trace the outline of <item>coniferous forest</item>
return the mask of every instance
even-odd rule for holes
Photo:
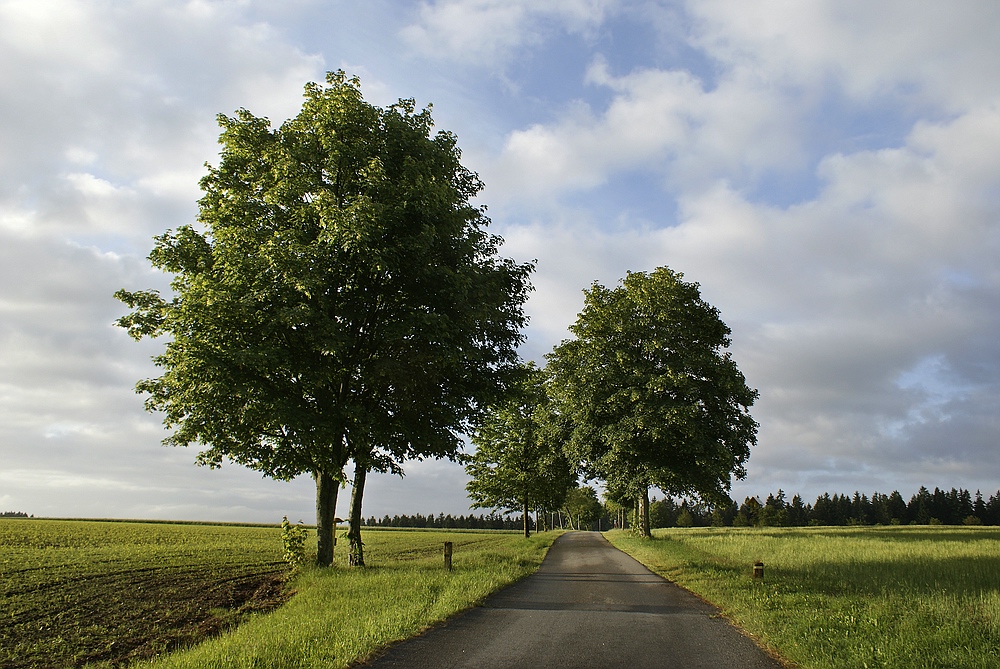
[[[686,500],[663,499],[651,503],[651,524],[655,527],[697,526],[827,526],[872,525],[1000,525],[1000,491],[985,499],[979,490],[974,494],[964,489],[932,490],[922,487],[907,500],[897,491],[887,494],[875,492],[870,496],[856,491],[853,495],[824,493],[811,504],[807,503],[797,494],[788,500],[785,492],[780,489],[763,500],[757,497],[746,497],[742,504],[733,503],[727,507],[713,508]]]
[[[687,499],[654,499],[650,506],[650,525],[655,528],[702,526],[767,527],[893,525],[1000,525],[1000,491],[986,498],[979,492],[953,488],[946,490],[921,488],[907,500],[897,491],[887,494],[875,492],[871,496],[858,492],[851,494],[824,493],[808,504],[798,494],[789,499],[782,489],[764,498],[746,497],[742,503],[732,502],[729,506],[715,507]],[[422,514],[369,517],[365,524],[370,527],[409,527],[413,528],[514,530],[522,528],[522,517],[495,513],[483,515]],[[631,525],[629,515],[617,511],[605,513],[601,527],[620,526],[623,520],[627,526]],[[546,525],[561,526],[556,514],[546,514]],[[533,519],[529,516],[529,524],[534,529]]]

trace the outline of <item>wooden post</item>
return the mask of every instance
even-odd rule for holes
[[[764,564],[759,560],[753,564],[753,579],[763,579],[764,575]]]
[[[444,542],[444,563],[446,568],[450,571],[452,570],[452,566],[453,542]]]

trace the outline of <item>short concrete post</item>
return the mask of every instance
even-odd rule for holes
[[[449,571],[452,570],[452,566],[453,542],[444,542],[444,562],[445,566]]]
[[[753,566],[753,579],[763,579],[764,575],[764,564],[760,561],[756,561]]]

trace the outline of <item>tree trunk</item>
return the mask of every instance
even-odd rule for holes
[[[525,539],[530,537],[529,522],[529,507],[527,497],[523,501],[523,530]]]
[[[339,487],[339,482],[332,476],[325,472],[313,472],[317,490],[316,498],[317,554],[317,564],[322,567],[332,566],[334,553],[336,526],[336,509]]]
[[[350,541],[349,564],[352,566],[365,567],[363,545],[361,534],[362,514],[362,502],[367,472],[367,466],[364,462],[355,464],[354,480],[351,500],[348,537]]]
[[[641,533],[643,537],[650,538],[652,537],[650,529],[649,508],[650,504],[648,487],[644,487],[640,500],[640,523]]]

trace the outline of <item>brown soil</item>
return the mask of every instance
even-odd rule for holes
[[[178,566],[106,573],[93,577],[60,583],[46,589],[44,598],[37,598],[30,609],[11,613],[0,633],[0,669],[78,667],[92,661],[110,667],[122,666],[137,659],[148,658],[192,644],[219,633],[236,624],[247,614],[274,610],[291,596],[286,587],[287,568],[284,563],[256,564],[252,569],[235,575],[198,566]]]

